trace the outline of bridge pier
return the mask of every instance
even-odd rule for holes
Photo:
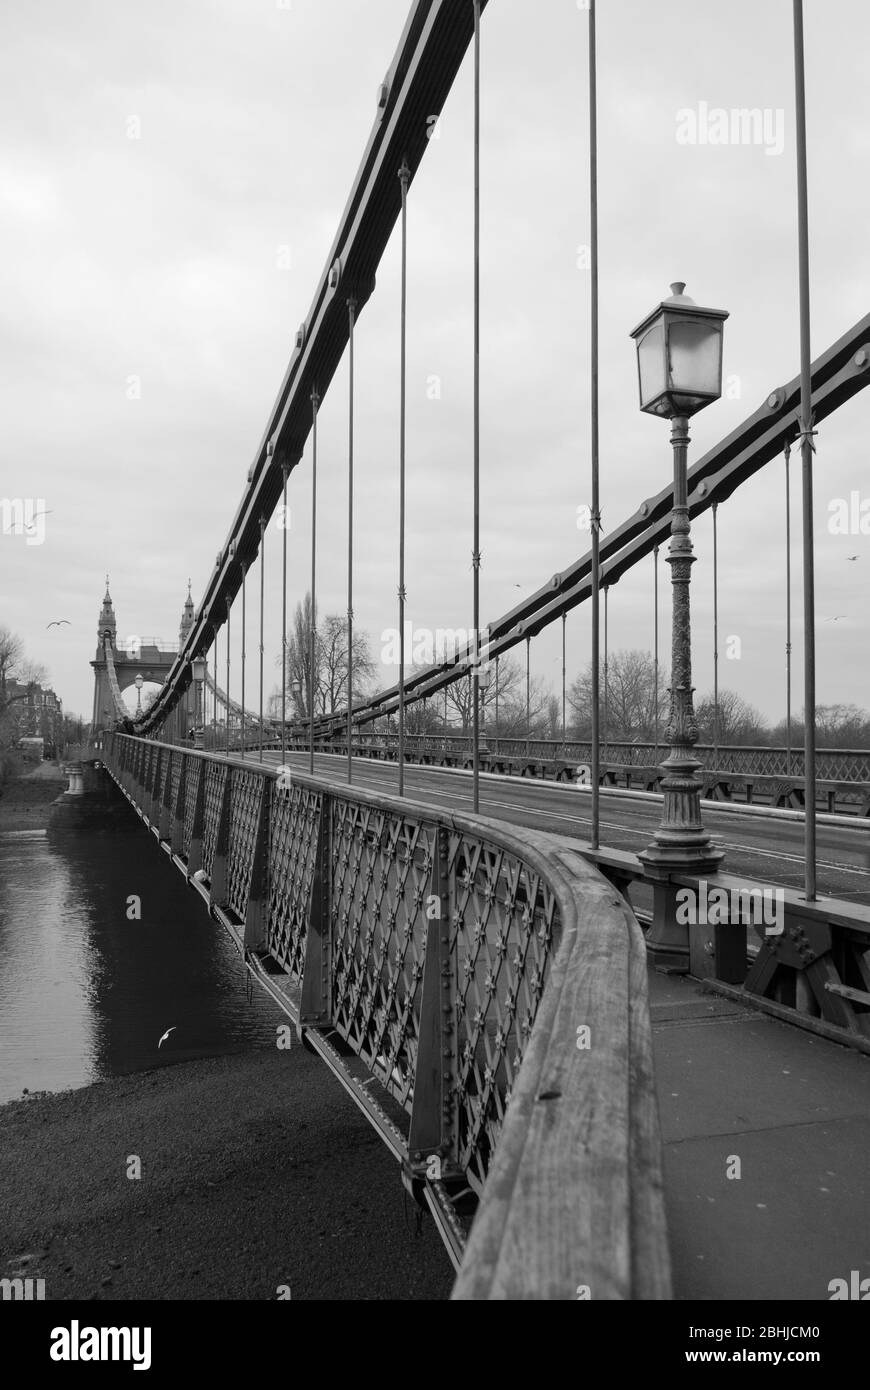
[[[106,828],[119,829],[124,822],[131,829],[136,828],[137,819],[130,815],[127,803],[107,773],[101,760],[92,758],[75,761],[65,765],[65,772],[69,780],[68,788],[49,807],[49,830],[77,830]]]

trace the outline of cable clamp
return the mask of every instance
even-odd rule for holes
[[[811,451],[816,452],[815,444],[813,442],[814,437],[817,435],[818,431],[813,428],[815,421],[814,415],[810,415],[810,424],[808,428],[800,430],[796,437],[796,442],[802,446],[805,440],[808,441]]]

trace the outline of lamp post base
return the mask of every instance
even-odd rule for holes
[[[724,852],[716,849],[707,834],[703,832],[688,843],[685,835],[673,840],[666,838],[669,832],[658,832],[654,842],[638,854],[638,858],[648,868],[650,877],[667,876],[680,873],[701,875],[718,872],[724,859]]]
[[[638,857],[655,875],[679,872],[704,874],[717,871],[725,857],[723,851],[717,849],[702,823],[700,801],[702,785],[696,774],[700,766],[689,750],[676,748],[661,766],[663,800],[662,819],[653,841]]]
[[[690,966],[690,943],[688,922],[677,922],[677,889],[671,881],[674,875],[688,874],[701,876],[718,872],[724,859],[724,852],[715,847],[701,820],[700,795],[702,787],[695,774],[700,764],[688,753],[677,751],[661,766],[665,776],[661,784],[664,796],[662,821],[653,841],[638,857],[655,883],[653,922],[646,941],[648,952],[656,970],[666,973],[688,973]]]

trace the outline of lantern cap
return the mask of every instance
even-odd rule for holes
[[[671,294],[667,299],[663,299],[637,326],[629,335],[634,339],[647,329],[659,316],[664,311],[673,310],[686,314],[696,315],[709,319],[718,319],[723,321],[729,317],[729,311],[701,307],[689,296],[685,294],[685,282],[675,281],[670,284]]]
[[[691,297],[684,294],[685,288],[685,282],[673,282],[670,286],[671,292],[670,303],[678,302],[684,304],[694,305],[695,301]]]

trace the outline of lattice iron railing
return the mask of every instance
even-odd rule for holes
[[[694,750],[702,765],[700,773],[706,797],[717,800],[767,805],[784,809],[802,809],[805,797],[802,750],[781,748],[701,745]],[[480,755],[483,771],[545,778],[562,782],[575,782],[588,776],[593,756],[590,742],[485,737]],[[859,750],[819,749],[816,770],[817,806],[828,811],[870,817],[870,753]],[[600,764],[603,785],[638,790],[657,791],[661,764],[669,752],[667,745],[602,742]],[[441,735],[408,735],[405,740],[406,762],[462,768],[472,767],[471,737],[454,733]],[[396,760],[397,734],[360,731],[354,736],[354,756]],[[346,753],[346,740],[339,736],[317,744],[320,752]],[[298,748],[308,745],[296,726],[288,730],[287,745]]]
[[[271,804],[268,857],[270,866],[266,942],[270,955],[292,978],[301,981],[304,963],[308,914],[311,898],[323,798],[315,791],[300,787],[276,792]]]
[[[356,1081],[359,1101],[402,1159],[406,1184],[418,1194],[423,1189],[456,1260],[461,1227],[450,1193],[483,1192],[566,923],[576,940],[577,894],[537,842],[526,844],[509,826],[469,818],[300,775],[288,786],[273,768],[114,734],[106,739],[104,762],[117,782],[235,937],[253,973],[264,969],[287,980],[288,1011],[334,1069],[346,1066],[330,1037],[379,1085],[382,1103]],[[621,897],[610,907],[616,937],[643,959],[642,937]]]
[[[451,834],[448,861],[452,893],[451,948],[458,970],[456,1007],[459,1056],[458,1081],[460,1165],[468,1171],[469,1180],[483,1182],[540,1002],[552,948],[559,938],[560,922],[555,896],[542,876],[521,859],[468,834]]]
[[[197,870],[220,894],[216,904],[242,930],[248,925],[258,848],[265,859],[264,928],[258,945],[294,979],[303,984],[318,844],[326,855],[329,943],[327,1022],[409,1116],[413,1111],[423,1009],[423,984],[431,923],[444,923],[444,961],[451,975],[449,1124],[439,1143],[445,1168],[461,1171],[477,1190],[481,1189],[544,988],[548,962],[559,935],[559,904],[539,865],[506,845],[440,824],[437,814],[428,817],[355,794],[324,793],[300,778],[288,789],[280,788],[273,769],[239,764],[114,734],[105,759],[122,773],[133,766],[133,797],[156,826],[163,808],[179,807],[178,846],[201,845]]]
[[[328,1013],[338,1031],[407,1110],[411,1107],[419,1031],[420,989],[431,912],[448,925],[443,944],[450,970],[447,1003],[456,1027],[456,1066],[451,1078],[451,1103],[456,1132],[452,1153],[469,1180],[481,1183],[512,1090],[560,931],[560,907],[539,867],[515,849],[457,828],[458,817],[402,815],[379,798],[295,783],[291,792],[278,790],[272,771],[232,768],[232,775],[247,777],[247,810],[238,812],[237,831],[249,857],[254,851],[250,824],[254,782],[268,782],[271,798],[267,946],[274,959],[302,980],[318,844],[327,854],[333,953]],[[826,898],[808,905],[795,891],[743,883],[723,873],[708,877],[706,894],[716,885],[742,913],[747,892],[774,894],[781,920],[778,933],[756,927],[735,935],[731,909],[719,922],[683,929],[683,946],[674,946],[674,897],[680,886],[701,891],[691,875],[655,885],[656,915],[669,922],[667,955],[687,970],[795,1022],[870,1051],[870,909]],[[231,816],[232,799],[223,800],[227,763],[115,734],[110,764],[120,784],[152,820],[171,801],[184,809],[184,837],[202,845],[202,866],[207,872],[220,838],[219,818]],[[587,854],[626,897],[647,877],[639,859],[621,851],[601,850]],[[246,875],[233,909],[243,917]]]
[[[184,780],[184,815],[182,845],[182,856],[187,857],[190,852],[193,837],[194,821],[198,796],[205,770],[202,762],[196,759],[189,766],[189,774]]]
[[[709,775],[729,773],[745,777],[763,778],[768,777],[803,779],[803,749],[796,747],[790,752],[780,747],[725,745],[697,745],[694,751]],[[529,759],[547,763],[589,764],[593,746],[587,741],[579,740],[507,738],[486,735],[484,742],[484,756],[491,762],[506,759],[519,762]],[[817,749],[817,780],[870,785],[870,751],[847,749]],[[608,740],[602,743],[602,763],[617,768],[655,769],[667,755],[669,746],[663,740],[658,744]],[[406,754],[418,760],[424,756],[435,762],[445,753],[460,758],[471,758],[471,737],[460,733],[405,736]],[[354,752],[360,754],[396,755],[397,741],[396,733],[375,733],[361,730],[354,737]],[[321,747],[346,748],[346,743],[339,736]],[[299,730],[294,726],[291,731],[294,740],[299,742]]]

